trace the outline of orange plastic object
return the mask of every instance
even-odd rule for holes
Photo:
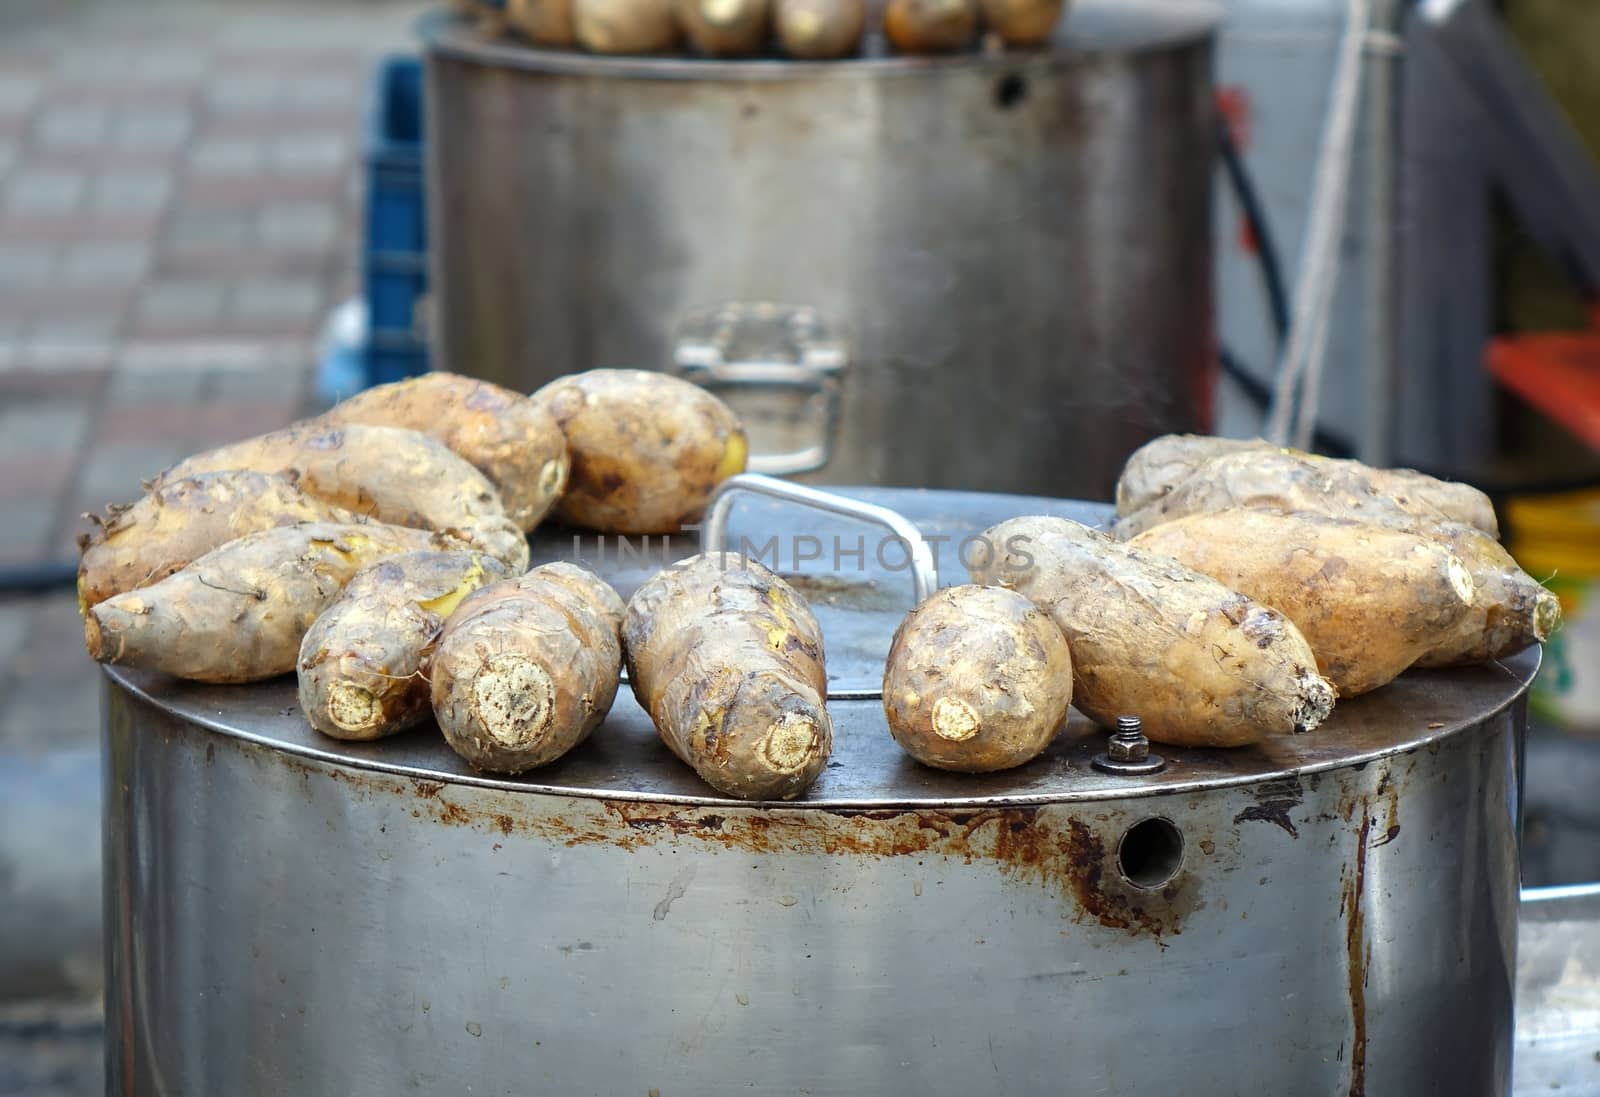
[[[1600,305],[1591,306],[1590,319],[1593,330],[1586,332],[1553,332],[1502,338],[1491,341],[1486,352],[1486,366],[1496,379],[1594,449],[1600,449]]]

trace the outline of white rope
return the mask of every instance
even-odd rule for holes
[[[1308,448],[1316,416],[1334,294],[1337,284],[1357,116],[1362,80],[1362,63],[1369,18],[1369,0],[1348,0],[1347,21],[1339,46],[1315,175],[1305,246],[1302,254],[1289,335],[1279,362],[1265,435],[1277,445],[1288,444],[1292,421],[1296,446]]]

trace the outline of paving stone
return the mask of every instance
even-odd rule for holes
[[[31,289],[48,285],[53,277],[60,259],[61,249],[50,243],[6,242],[0,237],[0,289]]]
[[[153,281],[143,289],[136,311],[143,320],[159,324],[190,324],[214,321],[223,314],[226,300],[226,287],[218,282],[198,279]]]
[[[203,370],[188,368],[148,368],[135,370],[121,369],[114,372],[105,394],[106,403],[111,406],[159,404],[169,408],[186,406],[197,400],[205,374]]]
[[[319,284],[313,281],[282,279],[252,279],[241,281],[235,291],[233,299],[233,313],[238,318],[251,321],[259,320],[305,321],[315,318],[322,309],[322,296]]]
[[[0,465],[26,454],[43,451],[75,451],[79,446],[89,423],[90,409],[80,402],[17,402],[0,409]]]
[[[17,141],[0,137],[0,180],[1,182],[19,161],[19,145]]]
[[[98,212],[157,212],[165,206],[172,192],[173,184],[171,177],[165,173],[124,171],[106,175],[95,181],[90,198],[91,208]]]
[[[344,75],[306,75],[289,82],[284,90],[283,99],[286,106],[310,110],[334,110],[347,107],[360,102],[364,93],[364,86],[355,79]]]
[[[311,370],[311,363],[307,362],[263,368],[213,371],[207,374],[203,389],[208,398],[230,401],[258,399],[272,401],[297,402],[302,399]]]
[[[167,229],[166,238],[171,247],[187,250],[231,249],[245,247],[252,238],[253,226],[249,213],[230,210],[215,210],[197,209],[180,203]]]
[[[258,236],[262,244],[269,249],[330,251],[339,238],[340,218],[337,206],[332,202],[306,202],[302,203],[280,203],[269,206],[261,211],[257,219]]]
[[[31,630],[32,607],[31,600],[17,599],[0,599],[0,677],[9,668],[15,655],[20,651]]]
[[[37,142],[46,149],[59,150],[74,150],[92,148],[105,142],[111,130],[113,113],[107,108],[98,106],[52,106],[38,113],[34,122],[34,135]]]
[[[213,85],[207,89],[207,96],[210,107],[220,112],[261,112],[273,109],[277,104],[283,89],[283,79],[271,73],[236,73],[227,80]]]
[[[193,123],[187,110],[170,109],[166,110],[149,110],[125,114],[116,127],[115,141],[120,148],[136,150],[170,150],[182,145],[190,135]]]
[[[82,204],[88,188],[88,178],[82,172],[40,169],[21,169],[13,172],[6,185],[3,206],[9,212],[26,216],[44,214],[65,214],[73,212]]]
[[[24,114],[32,108],[40,97],[44,82],[40,79],[21,76],[0,76],[0,115],[9,114],[17,115]]]
[[[247,138],[211,138],[195,143],[189,150],[188,162],[191,173],[201,177],[228,177],[253,175],[262,171],[267,159],[266,143],[260,140]]]
[[[36,672],[18,676],[9,689],[4,710],[0,715],[0,747],[34,753],[44,749],[56,751],[93,746],[99,739],[101,697],[97,681],[94,688],[86,688],[99,674],[83,651],[81,635],[73,657],[74,664],[81,660],[89,669],[64,669],[45,674]],[[19,661],[35,662],[27,652]]]
[[[58,507],[58,499],[29,497],[21,499],[0,501],[0,562],[11,563],[33,559],[46,549],[52,539]]]
[[[279,138],[273,143],[270,154],[271,166],[277,174],[289,176],[322,176],[335,174],[345,165],[352,153],[352,139],[345,134],[336,132],[298,134]]]
[[[60,279],[66,286],[94,286],[127,285],[138,282],[146,273],[151,263],[151,248],[147,243],[127,241],[95,241],[70,245],[61,264]]]
[[[142,493],[144,481],[173,465],[187,453],[181,443],[171,444],[156,443],[136,445],[100,445],[86,457],[78,475],[77,489],[80,494],[99,505],[136,498]]]

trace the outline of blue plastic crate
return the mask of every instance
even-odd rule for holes
[[[385,58],[378,65],[367,119],[365,152],[368,172],[365,251],[363,269],[368,328],[367,362],[370,384],[387,383],[427,371],[428,349],[418,324],[418,306],[427,293],[427,249],[423,157],[423,71],[418,57],[396,54]]]

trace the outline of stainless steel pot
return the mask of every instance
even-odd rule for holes
[[[1509,1088],[1517,899],[1520,748],[1534,654],[1482,669],[1409,674],[1380,692],[1345,703],[1319,732],[1235,752],[1163,749],[1165,771],[1137,778],[1101,773],[1089,765],[1106,740],[1078,716],[1044,757],[1011,773],[966,777],[920,768],[893,745],[872,690],[893,628],[911,602],[911,579],[868,526],[753,497],[733,505],[728,536],[762,546],[776,533],[779,570],[798,571],[827,637],[836,758],[804,801],[751,805],[720,799],[668,753],[626,691],[593,739],[555,766],[512,781],[471,773],[431,729],[365,746],[320,739],[299,716],[290,680],[228,689],[121,671],[108,676],[106,761],[109,1092],[170,1095],[619,1094],[1084,1094],[1505,1095]],[[1019,512],[1102,518],[1105,508],[1042,498],[861,489],[847,495],[897,509],[940,549],[948,582],[960,539]],[[536,558],[578,555],[627,590],[690,546],[651,542],[649,560],[555,532],[536,539]]]
[[[485,42],[465,24],[442,17],[426,20],[429,197],[436,364],[527,390],[570,370],[615,366],[680,370],[729,395],[752,425],[759,472],[808,473],[827,482],[925,486],[1107,498],[1127,453],[1156,433],[1201,429],[1209,422],[1213,378],[1211,46],[1215,9],[1181,0],[1082,0],[1050,50],[937,59],[872,57],[835,63],[732,62],[594,57]]]

